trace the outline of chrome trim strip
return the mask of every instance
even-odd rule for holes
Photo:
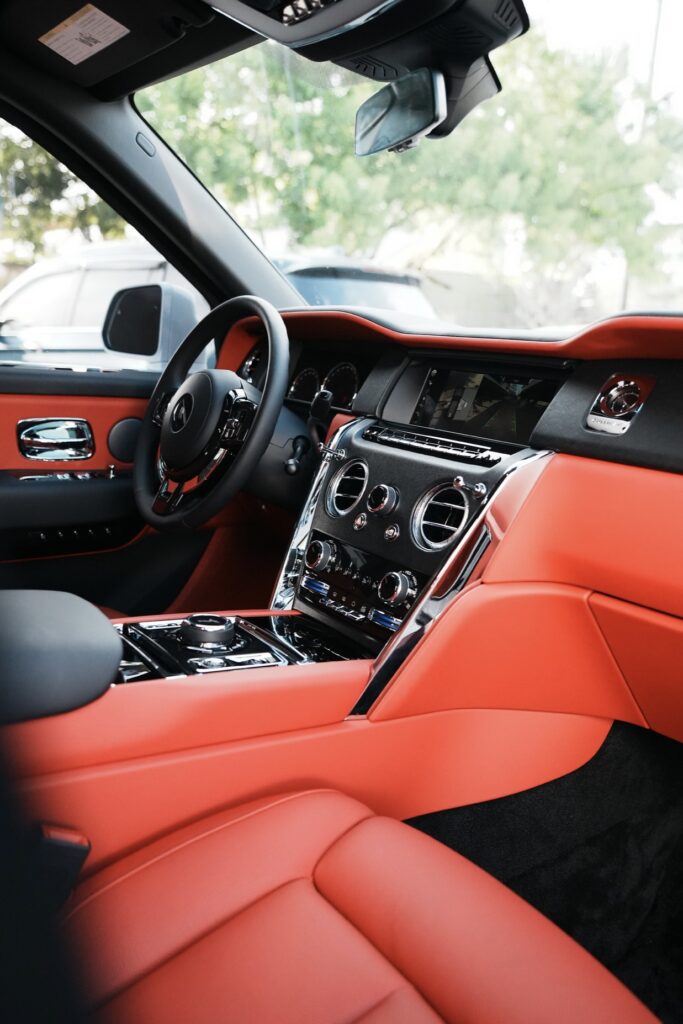
[[[313,520],[323,489],[329,465],[334,461],[334,455],[340,446],[340,442],[346,431],[358,424],[358,419],[344,424],[335,432],[327,445],[301,514],[295,526],[289,550],[285,558],[272,594],[269,608],[274,611],[292,610],[296,593],[296,584],[304,564],[304,557],[312,529]]]
[[[410,652],[454,601],[467,582],[490,542],[490,535],[485,521],[489,506],[517,470],[538,460],[551,457],[553,453],[549,451],[539,451],[516,461],[505,471],[497,485],[482,502],[477,515],[439,571],[425,589],[406,617],[401,628],[389,641],[380,653],[374,664],[368,684],[351,712],[352,715],[366,715]],[[452,569],[464,552],[463,566],[445,596],[437,597],[442,583],[450,577]]]

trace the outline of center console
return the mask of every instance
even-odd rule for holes
[[[299,616],[277,615],[232,616],[196,613],[185,618],[155,619],[122,623],[115,626],[121,637],[124,653],[117,681],[121,683],[228,672],[241,669],[261,668],[343,660],[356,656],[354,647],[333,631]]]
[[[567,365],[549,361],[509,365],[478,357],[476,365],[452,355],[406,359],[382,393],[379,381],[370,381],[375,395],[373,404],[358,396],[356,417],[343,425],[322,448],[322,462],[296,527],[268,614],[235,616],[203,615],[123,623],[118,628],[126,650],[119,681],[180,676],[202,676],[239,670],[375,657],[380,665],[412,634],[423,631],[437,612],[436,583],[460,561],[470,567],[455,574],[461,588],[474,568],[472,550],[481,557],[488,544],[484,510],[500,485],[520,464],[538,455],[529,445],[530,434],[567,375]],[[374,415],[360,414],[362,408],[374,408]]]
[[[274,596],[273,607],[291,609],[356,643],[360,656],[377,655],[418,615],[444,565],[456,556],[502,481],[523,462],[537,455],[528,445],[532,431],[566,377],[569,366],[550,360],[509,364],[479,356],[475,362],[451,355],[408,359],[376,405],[375,416],[360,416],[337,432],[324,452],[323,464],[295,533],[289,555]],[[364,407],[361,394],[354,408]]]

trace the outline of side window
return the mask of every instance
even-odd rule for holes
[[[41,147],[9,123],[0,118],[0,359],[59,364],[145,368],[151,362],[140,357],[111,353],[103,347],[102,327],[111,298],[122,288],[168,280],[192,293],[198,320],[209,309],[205,300],[157,251],[79,179]]]
[[[74,309],[73,324],[77,327],[86,327],[95,330],[101,329],[112,296],[121,289],[151,283],[160,279],[160,274],[151,269],[119,269],[115,270],[94,268],[83,274]]]
[[[27,330],[35,328],[65,327],[71,324],[80,275],[80,270],[59,271],[29,278],[28,274],[22,275],[16,280],[13,288],[7,289],[9,295],[4,302],[0,303],[0,319],[15,331]],[[28,277],[22,284],[22,276]]]

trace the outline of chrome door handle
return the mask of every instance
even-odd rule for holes
[[[17,425],[18,448],[27,459],[46,461],[70,461],[90,459],[94,453],[95,445],[91,426],[85,419],[45,418],[21,420]]]

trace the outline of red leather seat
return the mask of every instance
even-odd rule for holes
[[[478,867],[406,825],[376,816],[354,800],[337,793],[319,790],[273,797],[217,814],[138,851],[86,881],[76,895],[66,922],[91,976],[89,993],[98,1020],[163,1024],[214,1024],[218,1021],[257,1024],[322,1024],[450,1021],[459,1024],[652,1024],[656,1019],[601,965],[540,914]]]

